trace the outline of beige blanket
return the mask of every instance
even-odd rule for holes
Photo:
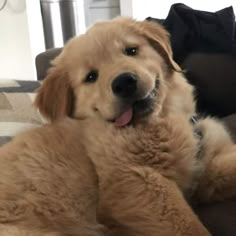
[[[41,84],[37,81],[24,81],[6,80],[4,81],[0,80],[0,146],[9,141],[12,137],[21,132],[34,127],[40,126],[43,122],[42,118],[36,109],[33,105],[33,103],[35,96],[35,91]]]

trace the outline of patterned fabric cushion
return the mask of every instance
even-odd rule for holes
[[[35,96],[35,90],[40,86],[40,82],[36,81],[27,81],[5,80],[0,80],[0,146],[9,141],[12,137],[21,132],[34,127],[39,126],[44,122],[42,118],[37,110],[33,105],[34,100]]]

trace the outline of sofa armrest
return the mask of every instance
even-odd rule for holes
[[[53,48],[41,53],[38,55],[36,57],[35,61],[37,74],[37,78],[38,80],[42,80],[46,77],[47,71],[51,65],[51,61],[57,56],[59,55],[62,50],[62,48]]]
[[[228,129],[235,143],[236,143],[236,113],[234,114],[233,114],[223,118],[223,121],[225,125]]]

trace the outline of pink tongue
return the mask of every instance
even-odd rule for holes
[[[118,117],[115,121],[115,125],[119,127],[121,127],[127,125],[131,120],[133,116],[133,110],[131,106],[130,108],[123,113],[122,113],[120,117]]]

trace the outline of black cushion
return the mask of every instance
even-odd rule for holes
[[[228,116],[236,112],[236,57],[228,54],[220,53],[204,53],[196,52],[188,55],[183,62],[182,67],[186,72],[186,76],[190,83],[194,85],[196,89],[197,107],[200,113],[208,114],[220,117]]]

